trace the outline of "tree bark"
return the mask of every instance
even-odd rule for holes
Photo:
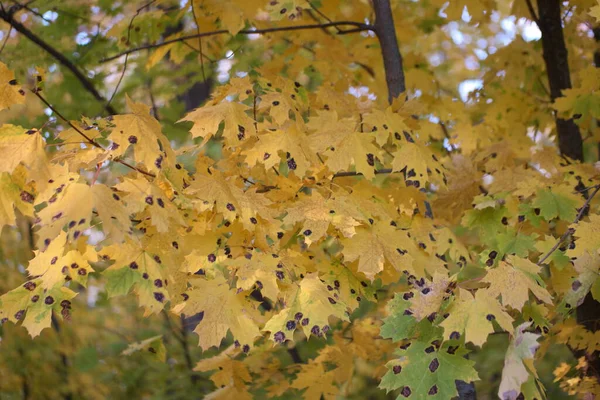
[[[393,17],[389,0],[373,0],[373,6],[375,14],[375,32],[380,44],[384,65],[387,86],[388,88],[388,99],[390,103],[402,93],[406,91],[402,57],[398,45]]]
[[[561,12],[561,0],[538,0],[538,18],[537,23],[542,35],[543,56],[549,81],[550,91],[552,102],[562,95],[562,90],[571,88],[571,82],[568,61],[568,55],[563,34]],[[563,155],[576,160],[583,161],[583,143],[579,128],[572,119],[564,119],[556,117],[556,125],[560,151]]]

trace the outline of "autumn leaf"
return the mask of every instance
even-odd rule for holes
[[[307,337],[313,336],[320,337],[326,334],[331,328],[329,321],[330,316],[336,317],[343,320],[348,320],[346,313],[346,306],[339,299],[335,291],[329,291],[316,274],[309,274],[304,277],[299,285],[291,288],[285,297],[285,304],[288,306],[272,317],[265,325],[263,330],[271,332],[270,338],[276,343],[282,343],[288,340],[292,340],[295,329],[301,329]]]
[[[495,320],[503,330],[512,331],[512,324],[513,320],[500,304],[489,292],[484,289],[478,290],[474,297],[470,292],[463,289],[459,289],[454,302],[447,311],[450,315],[440,324],[444,329],[444,336],[448,338],[457,336],[465,335],[465,342],[471,342],[477,346],[481,346],[486,340],[488,335],[494,331],[493,324]]]
[[[0,110],[8,108],[15,104],[25,104],[25,92],[17,82],[14,77],[14,73],[10,70],[6,64],[0,62]]]
[[[522,391],[521,387],[528,379],[532,375],[537,378],[536,372],[533,368],[533,359],[537,350],[540,345],[537,341],[540,335],[524,331],[531,325],[527,322],[518,326],[515,330],[507,350],[498,395],[501,399],[516,400]],[[535,393],[541,397],[541,393]]]
[[[528,260],[515,256],[508,256],[505,261],[501,261],[497,267],[490,269],[483,280],[491,284],[487,291],[489,295],[495,298],[502,295],[502,305],[507,305],[520,311],[529,299],[529,291],[531,291],[538,299],[547,303],[552,303],[552,299],[539,275],[541,268]]]
[[[414,272],[411,254],[414,251],[418,251],[410,238],[403,232],[382,224],[376,224],[376,225],[358,230],[356,234],[351,239],[341,240],[344,246],[343,253],[346,260],[349,261],[359,260],[359,264],[358,271],[365,274],[369,280],[373,280],[375,275],[383,271],[385,260],[389,263],[398,271],[408,270]],[[415,275],[422,276],[424,271],[416,271]]]
[[[0,127],[0,150],[4,156],[0,162],[0,172],[7,172],[12,173],[19,164],[23,162],[29,173],[29,179],[36,180],[42,180],[47,178],[47,157],[44,149],[45,145],[40,133],[34,129],[26,129],[19,126],[5,124]]]
[[[0,297],[0,320],[8,320],[16,323],[22,320],[22,323],[32,337],[38,336],[43,329],[50,327],[52,314],[54,310],[60,315],[62,309],[71,307],[71,300],[78,294],[67,287],[55,286],[49,290],[45,290],[38,280],[31,280],[15,289],[6,293]]]
[[[235,339],[243,346],[253,346],[255,337],[259,335],[259,329],[256,322],[255,307],[243,294],[237,294],[235,290],[231,289],[223,277],[217,277],[211,280],[200,279],[194,282],[193,289],[185,293],[184,301],[173,307],[174,312],[189,316],[202,312],[202,319],[194,331],[199,337],[199,345],[204,351],[213,346],[219,346],[229,330]]]
[[[163,167],[163,163],[166,156],[160,149],[169,141],[162,133],[160,123],[150,115],[150,106],[140,103],[135,103],[127,96],[126,101],[131,113],[123,115],[117,115],[113,117],[113,121],[114,127],[108,139],[112,141],[110,148],[113,157],[122,157],[128,148],[133,148],[134,154],[136,161],[143,163],[149,171],[158,171]]]
[[[234,145],[239,144],[255,134],[253,124],[254,122],[246,113],[250,108],[240,103],[227,101],[222,101],[220,103],[199,108],[189,113],[182,119],[177,122],[186,121],[192,121],[193,125],[190,131],[193,138],[200,137],[204,138],[202,144],[206,144],[211,137],[216,136],[219,131],[221,123],[224,123],[223,130],[223,136],[229,145]]]

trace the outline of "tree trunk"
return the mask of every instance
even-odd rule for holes
[[[562,96],[562,90],[571,88],[571,83],[567,51],[563,34],[561,12],[561,0],[538,0],[538,18],[537,23],[542,34],[543,55],[550,87],[551,101]],[[556,125],[560,151],[563,155],[579,161],[583,161],[583,144],[579,128],[572,119],[564,119],[556,117]]]

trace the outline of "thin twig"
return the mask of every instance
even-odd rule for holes
[[[64,121],[72,128],[84,138],[86,139],[87,143],[92,145],[98,148],[103,149],[101,146],[88,136],[76,126],[72,123],[64,116],[49,103],[42,95],[40,95],[38,90],[30,90],[35,95],[55,114]]]
[[[333,175],[332,179],[343,177],[359,176],[363,174],[359,172],[346,171],[348,172],[339,172]],[[377,175],[378,174],[387,174],[395,172],[390,168],[387,168],[385,169],[377,170],[376,169],[374,173]]]
[[[8,31],[0,49],[0,54],[2,53],[7,43],[13,28],[12,25],[11,25]]]
[[[538,266],[543,265],[544,261],[548,259],[570,235],[576,231],[572,228],[569,228],[558,240],[555,244],[537,263]],[[590,195],[584,204],[579,211],[573,223],[574,224],[578,223],[581,219],[586,213],[592,200],[596,194],[600,191],[600,184],[593,186],[595,189]]]
[[[525,0],[528,9],[534,22],[538,23],[539,21],[539,19],[531,2],[531,0]]]
[[[238,34],[248,35],[300,30],[319,29],[330,27],[343,26],[351,26],[355,27],[361,31],[374,30],[373,25],[352,21],[335,21],[335,22],[320,24],[295,25],[293,26],[277,27],[261,29],[251,29],[238,31]],[[160,43],[149,44],[134,48],[132,48],[112,56],[103,59],[99,62],[104,63],[120,58],[125,55],[147,49],[159,48],[170,44],[197,38],[207,37],[224,34],[228,34],[229,30],[218,30],[216,31],[206,32],[198,34],[189,35],[164,41]],[[345,30],[339,34],[347,33]]]
[[[198,39],[199,52],[200,60],[200,64],[203,80],[203,82],[206,82],[206,77],[204,65],[204,60],[202,44],[202,38],[199,36]],[[196,26],[196,30],[197,34],[200,35],[200,28],[193,2],[191,6],[194,22]]]
[[[137,16],[146,8],[153,4],[157,0],[152,0],[141,7],[137,9],[135,15],[131,19],[128,27],[127,34],[127,39],[126,44],[130,44],[131,30],[133,26],[133,23]],[[123,69],[122,73],[112,94],[108,101],[108,106],[112,102],[124,78],[127,69],[128,61],[128,54],[127,54],[124,61],[123,65]]]

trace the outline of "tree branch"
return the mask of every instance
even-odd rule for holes
[[[321,29],[330,27],[345,26],[353,26],[361,31],[365,31],[369,30],[373,31],[376,29],[371,25],[353,21],[337,21],[329,23],[300,25],[259,29],[240,30],[238,34],[248,35],[253,34],[262,34],[276,32],[317,29]],[[228,34],[229,30],[216,30],[218,31],[204,32],[204,33],[188,35],[164,41],[160,43],[149,44],[134,48],[129,49],[115,55],[100,60],[101,63],[105,63],[119,58],[119,57],[143,50],[162,47],[170,44],[197,38],[207,37],[224,34]],[[338,34],[347,33],[343,31]]]
[[[544,261],[548,259],[559,247],[574,231],[571,227],[563,234],[555,244],[537,263],[538,266],[542,265]],[[600,191],[600,184],[590,187],[595,189],[589,196],[584,204],[579,211],[573,223],[573,224],[578,223],[587,212],[590,204],[595,195]]]
[[[363,175],[363,174],[359,172],[349,171],[342,171],[344,172],[339,172],[333,175],[332,180],[336,178],[345,177],[359,176]],[[393,173],[393,170],[390,168],[385,168],[387,169],[375,170],[375,174],[384,174]],[[401,171],[396,171],[399,172]]]
[[[84,73],[77,68],[77,66],[61,53],[43,40],[19,22],[13,18],[13,12],[10,10],[7,11],[3,9],[0,12],[0,18],[7,22],[11,27],[41,48],[53,57],[62,65],[71,71],[89,93],[93,95],[94,98],[103,104],[105,110],[112,115],[117,114],[117,112],[97,90],[92,82],[88,79]]]
[[[539,22],[539,19],[531,2],[531,0],[525,0],[526,2],[527,7],[530,13],[532,20],[537,23]]]
[[[402,93],[406,91],[405,78],[403,68],[403,63],[396,36],[392,12],[389,0],[373,0],[373,6],[375,13],[375,32],[379,41],[383,58],[387,85],[388,89],[388,99],[390,103]]]

